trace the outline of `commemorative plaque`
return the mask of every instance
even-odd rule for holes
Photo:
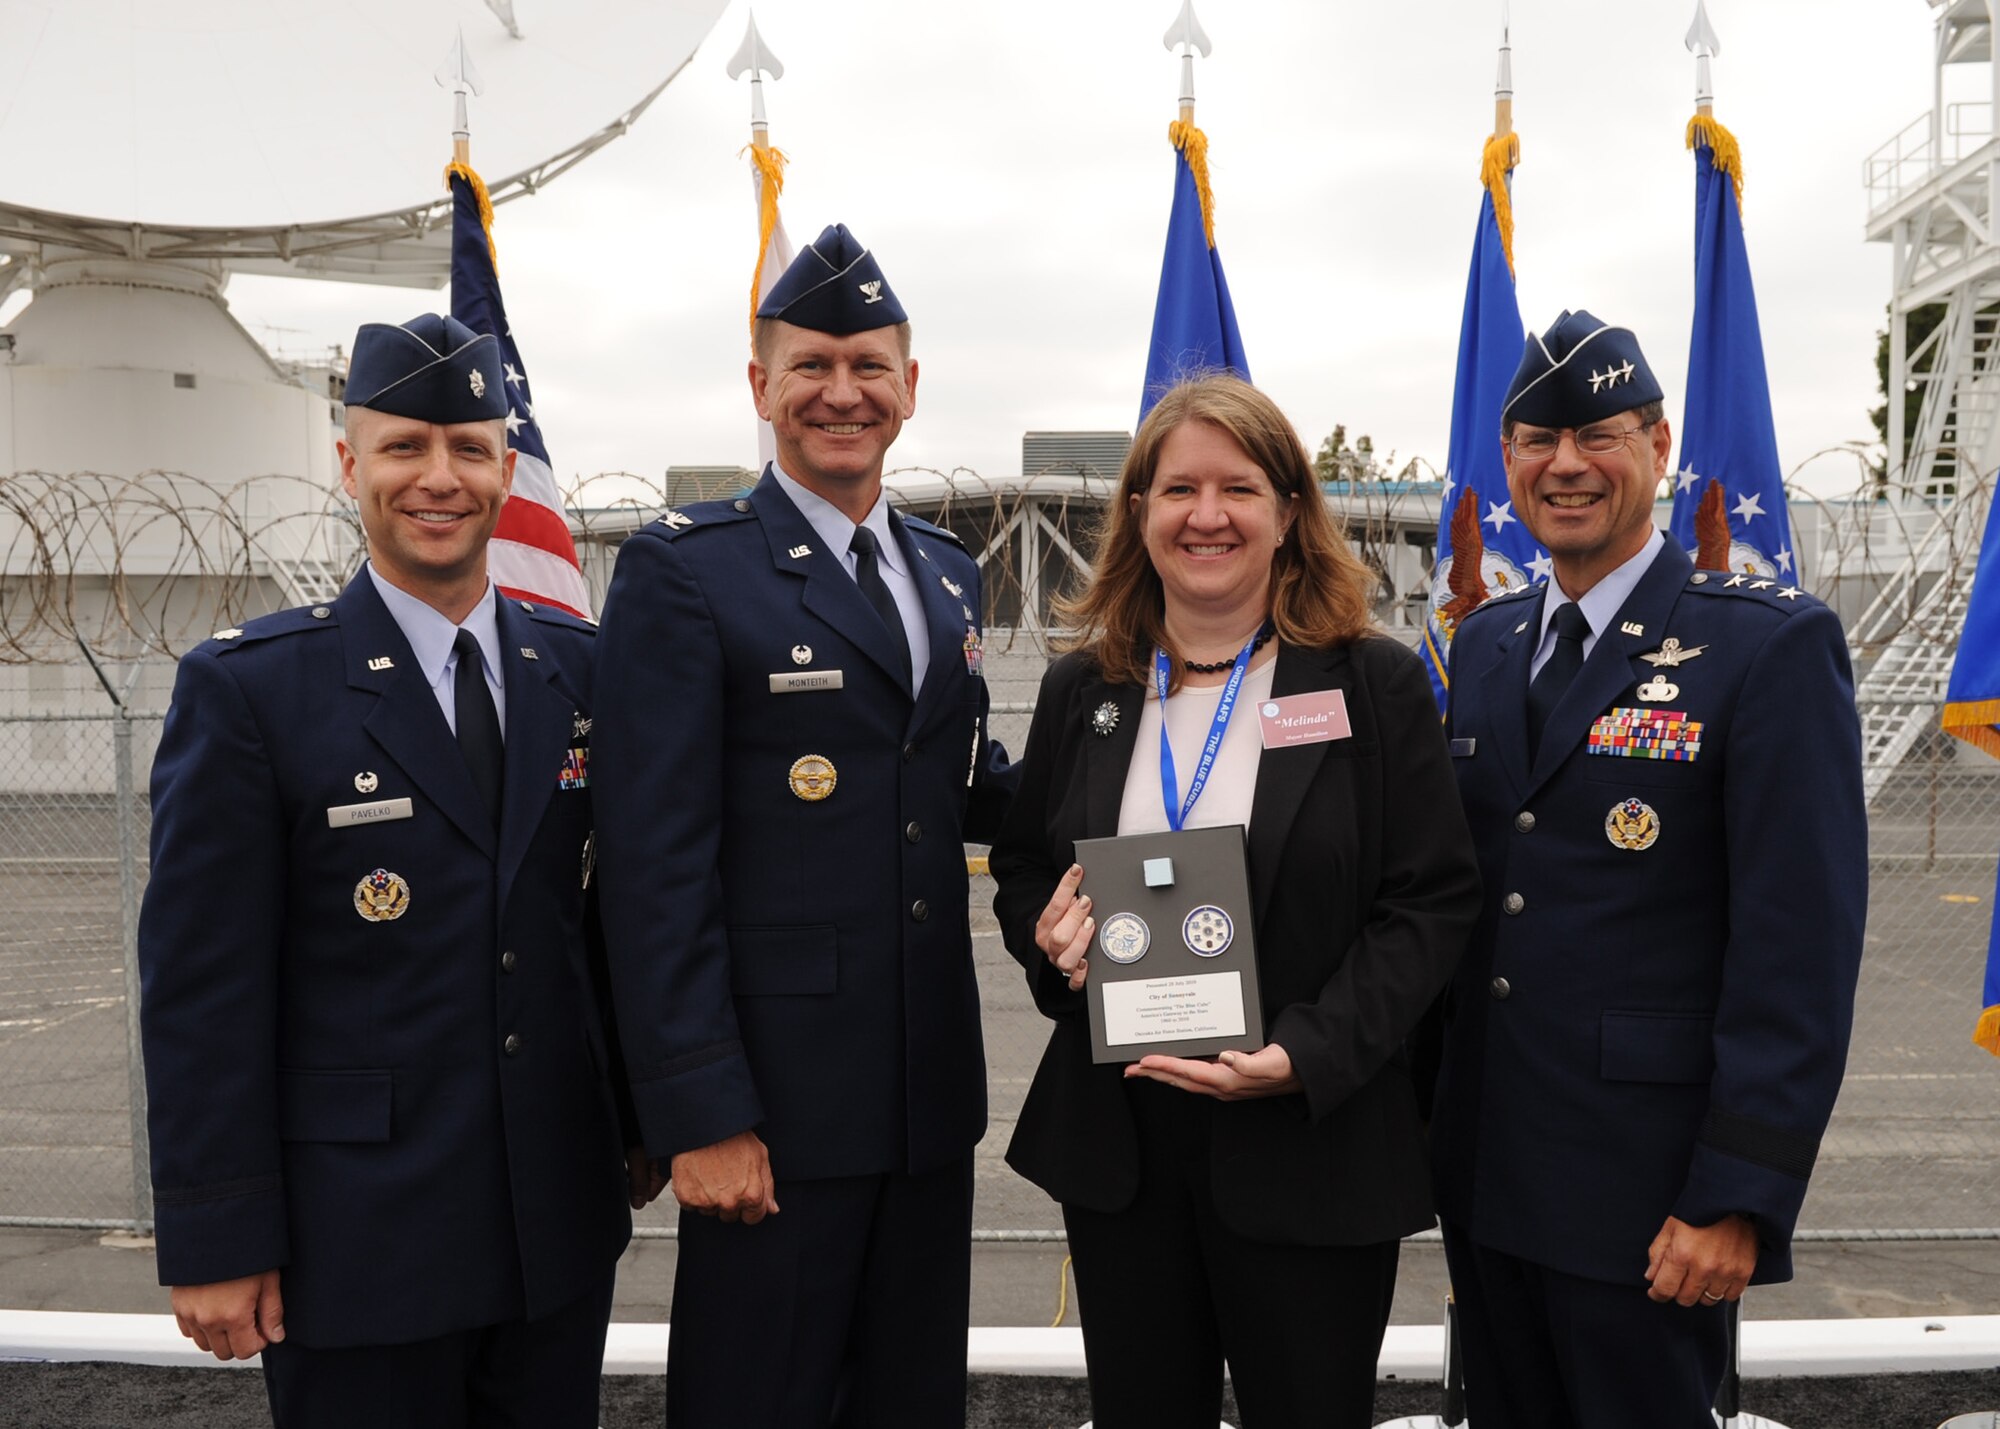
[[[1236,825],[1078,841],[1075,860],[1085,869],[1081,890],[1092,898],[1098,926],[1088,955],[1087,995],[1094,1063],[1130,1063],[1150,1053],[1202,1057],[1226,1050],[1254,1051],[1266,1043],[1255,959],[1244,828]]]

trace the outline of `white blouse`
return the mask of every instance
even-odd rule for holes
[[[1270,698],[1276,659],[1271,657],[1247,673],[1205,789],[1186,821],[1186,828],[1249,825],[1261,748],[1259,705]],[[1155,688],[1149,687],[1140,717],[1136,741],[1123,792],[1117,828],[1119,836],[1169,830],[1162,795],[1159,743],[1162,710]],[[1226,685],[1191,687],[1184,685],[1168,699],[1165,714],[1180,799],[1184,802]]]

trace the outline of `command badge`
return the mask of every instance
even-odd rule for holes
[[[1091,726],[1094,733],[1100,737],[1107,737],[1115,731],[1119,724],[1120,712],[1118,705],[1111,701],[1106,701],[1095,710],[1091,718]]]
[[[394,921],[407,910],[410,894],[409,886],[401,876],[378,867],[357,883],[353,895],[354,908],[366,920],[376,922]]]
[[[1214,957],[1225,951],[1233,941],[1233,921],[1225,911],[1213,905],[1203,905],[1192,910],[1184,920],[1182,932],[1184,941],[1190,950],[1202,957]]]
[[[822,801],[831,795],[837,783],[837,772],[830,760],[818,755],[806,755],[795,761],[789,770],[789,784],[792,791],[798,798],[808,802]]]
[[[1638,798],[1628,798],[1612,808],[1605,821],[1605,831],[1608,839],[1616,847],[1630,851],[1643,851],[1653,846],[1659,836],[1660,826],[1656,811]]]
[[[1117,964],[1130,964],[1142,958],[1150,947],[1150,931],[1146,923],[1135,913],[1120,912],[1105,920],[1099,931],[1099,942],[1104,954]]]

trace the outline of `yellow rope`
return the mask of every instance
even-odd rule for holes
[[[479,175],[468,165],[454,161],[445,169],[445,185],[449,188],[450,179],[455,174],[464,178],[469,185],[477,201],[481,223],[487,238],[490,259],[494,262],[497,272],[497,251],[493,236],[493,208],[487,189]]]
[[[753,327],[760,300],[761,278],[770,242],[778,221],[778,200],[782,190],[785,166],[789,161],[787,156],[774,147],[761,147],[748,146],[754,163],[762,177],[759,192],[759,234],[757,259],[750,288],[750,319]]]
[[[1490,136],[1482,153],[1481,180],[1492,199],[1498,228],[1511,275],[1515,273],[1513,242],[1514,232],[1514,218],[1508,181],[1509,176],[1520,160],[1520,144],[1518,134]]]
[[[1056,1315],[1050,1328],[1060,1328],[1066,1315],[1067,1305],[1068,1275],[1072,1257],[1067,1254],[1059,1273],[1059,1301]]]
[[[1699,144],[1712,150],[1714,168],[1732,178],[1739,210],[1743,201],[1743,161],[1740,146],[1734,135],[1718,121],[1709,116],[1698,114],[1689,121],[1685,145],[1692,150]]]
[[[1207,246],[1212,250],[1215,245],[1213,214],[1213,199],[1207,160],[1208,141],[1204,133],[1193,122],[1175,120],[1169,127],[1170,142],[1185,156],[1196,184]]]

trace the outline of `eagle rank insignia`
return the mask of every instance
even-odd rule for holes
[[[392,921],[401,917],[407,909],[410,895],[409,886],[401,876],[382,868],[376,868],[355,886],[353,901],[356,911],[366,920],[374,922]]]

